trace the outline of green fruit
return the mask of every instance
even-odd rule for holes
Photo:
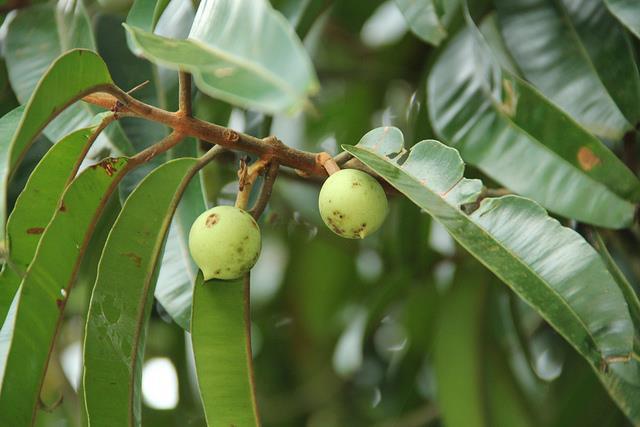
[[[343,237],[352,239],[363,238],[375,232],[382,224],[388,212],[388,202],[383,188],[373,177],[362,171],[351,169],[343,169],[331,175],[322,186],[319,197],[319,208],[322,219],[329,228],[337,234]]]
[[[258,259],[261,248],[261,237],[259,226],[250,214],[243,210],[232,206],[218,206],[204,212],[194,221],[189,234],[189,250],[194,260],[203,273],[205,280],[216,279],[234,279],[240,277],[251,269]]]

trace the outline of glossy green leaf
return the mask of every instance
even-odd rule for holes
[[[249,338],[246,334],[250,314],[246,312],[245,301],[249,296],[244,292],[249,280],[248,274],[244,279],[229,281],[212,280],[204,282],[200,272],[194,286],[194,290],[191,327],[191,336],[199,387],[208,427],[247,426],[259,426],[258,410],[251,384],[253,380],[249,366],[252,356]]]
[[[443,299],[438,315],[434,346],[434,369],[438,386],[437,391],[438,404],[445,425],[453,427],[479,427],[488,426],[486,408],[484,407],[483,394],[484,369],[481,340],[485,323],[484,302],[487,287],[479,283],[466,283],[465,279],[460,283],[456,283],[451,291]]]
[[[634,58],[633,48],[627,35],[608,11],[601,0],[574,1],[568,0],[498,0],[496,4],[501,27],[506,43],[524,75],[530,81],[550,99],[560,106],[590,131],[605,138],[620,139],[626,130],[632,129],[640,117],[640,78]]]
[[[180,327],[188,331],[190,327],[191,307],[193,288],[198,270],[190,255],[188,247],[188,236],[191,225],[198,215],[206,209],[199,180],[194,179],[186,189],[175,215],[168,237],[156,288],[155,295],[162,306]]]
[[[191,72],[199,89],[213,97],[221,99],[236,105],[271,113],[300,110],[308,101],[308,97],[318,89],[318,83],[310,60],[300,41],[287,21],[264,0],[204,0],[200,3],[189,37],[184,40],[172,39],[156,35],[134,26],[125,25],[133,42],[150,61],[175,69],[183,68]],[[253,22],[248,28],[245,22]]]
[[[412,32],[424,41],[437,47],[448,36],[446,27],[453,13],[459,5],[459,0],[449,0],[445,1],[437,0],[395,0],[395,1],[405,18]]]
[[[517,196],[484,199],[469,216],[460,207],[476,203],[482,188],[481,181],[462,178],[464,165],[457,151],[431,139],[414,145],[405,161],[402,133],[395,128],[378,128],[366,134],[357,146],[345,146],[347,150],[366,164],[445,226],[452,236],[531,305],[590,361],[599,362],[602,357],[630,355],[633,330],[631,319],[621,292],[596,252],[573,230],[563,227],[534,202]]]
[[[8,352],[0,396],[0,425],[22,426],[31,424],[35,419],[39,405],[40,390],[50,354],[65,305],[76,277],[85,250],[100,215],[109,198],[128,169],[126,159],[108,158],[99,164],[88,168],[75,179],[64,193],[59,209],[45,230],[33,260],[23,280],[19,291],[15,317],[10,325],[4,325],[14,329]]]
[[[605,4],[611,13],[623,24],[637,37],[640,38],[640,6],[636,0],[604,0]]]
[[[5,232],[5,225],[7,217],[8,176],[12,168],[10,160],[10,142],[12,139],[15,131],[22,118],[24,106],[19,106],[0,118],[0,184],[2,187],[2,193],[0,196],[0,239],[4,240]]]
[[[551,211],[580,221],[613,228],[626,227],[632,223],[635,207],[633,203],[640,200],[640,181],[621,161],[598,140],[545,98],[526,82],[503,70],[496,64],[481,35],[474,26],[470,26],[451,41],[433,68],[428,80],[428,99],[431,121],[438,134],[459,150],[463,158],[509,189],[535,200]]]
[[[21,160],[43,128],[66,107],[86,94],[102,86],[112,83],[109,73],[103,61],[94,52],[78,49],[69,52],[59,57],[44,74],[28,101],[21,119],[10,143],[8,177],[10,179]],[[73,79],[67,78],[71,74],[75,75]]]
[[[85,152],[88,148],[87,140],[95,128],[86,128],[72,133],[51,148],[35,168],[17,200],[7,223],[7,238],[6,242],[7,258],[7,263],[0,274],[0,320],[4,318],[13,298],[28,267],[32,260],[43,232],[59,206],[60,199],[69,181],[73,178]]]
[[[75,48],[95,50],[91,26],[80,0],[63,1],[58,5],[47,3],[34,6],[19,12],[9,26],[6,40],[5,53],[11,84],[20,102],[27,103],[35,96],[33,91],[47,92],[45,96],[50,97],[54,95],[38,85],[51,70],[58,57]],[[43,132],[53,141],[57,141],[72,131],[89,125],[98,108],[82,102],[72,103],[78,98],[73,98],[58,106],[54,116],[60,115],[50,122]],[[54,89],[69,97],[78,95],[78,91],[88,89],[85,87],[78,89],[78,84],[84,81],[101,79],[108,83],[112,83],[106,68],[98,74],[90,67],[89,69],[71,68],[64,70],[66,78],[61,83],[56,81]],[[119,126],[116,122],[100,137],[88,157],[93,158],[101,149],[106,148],[115,153],[133,154],[133,149]],[[53,107],[47,112],[52,113]],[[79,62],[76,66],[82,66]],[[67,77],[73,75],[73,79]]]
[[[87,411],[91,426],[140,425],[141,377],[146,331],[163,247],[172,218],[183,191],[195,172],[198,161],[193,158],[184,158],[171,161],[159,167],[146,177],[128,198],[109,236],[99,264],[97,279],[92,296],[86,330],[84,357],[84,390]],[[103,399],[105,395],[111,396],[108,400]]]
[[[441,223],[458,242],[530,305],[572,345],[591,365],[607,385],[612,396],[631,418],[637,417],[636,409],[629,409],[637,399],[638,379],[635,360],[621,363],[632,355],[634,329],[632,320],[622,293],[596,251],[576,232],[562,226],[533,201],[517,196],[484,199],[477,203],[483,184],[478,180],[470,180],[463,177],[464,165],[457,151],[431,139],[414,145],[408,154],[404,149],[402,133],[397,128],[377,128],[366,134],[357,146],[344,146],[347,150]],[[609,360],[616,360],[604,372],[601,366],[607,366]]]
[[[182,328],[187,331],[190,329],[191,307],[193,288],[198,270],[190,255],[188,247],[188,235],[194,220],[207,208],[204,198],[202,182],[203,176],[199,174],[193,178],[184,190],[171,224],[164,251],[155,291],[155,297],[172,319]],[[172,150],[171,154],[174,158],[198,156],[198,142],[192,139],[183,142]],[[212,177],[210,184],[215,185],[221,185],[216,178]],[[204,169],[217,165],[217,162],[209,162]],[[215,123],[222,123],[219,121],[211,121]]]
[[[601,236],[598,232],[594,231],[595,243],[595,247],[600,254],[611,275],[616,281],[626,300],[633,321],[637,332],[635,338],[636,351],[640,350],[640,299],[634,288],[629,282],[616,263],[609,252],[605,243]]]

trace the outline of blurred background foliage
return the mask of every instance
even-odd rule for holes
[[[391,197],[391,213],[383,229],[364,241],[341,240],[322,225],[317,209],[318,184],[284,174],[278,181],[271,204],[262,221],[264,244],[261,257],[252,274],[253,347],[259,403],[265,426],[455,426],[566,426],[597,427],[629,425],[585,361],[535,313],[451,239],[445,230],[403,197]],[[341,144],[354,144],[371,128],[384,125],[400,127],[407,142],[435,137],[426,106],[426,78],[438,55],[451,38],[444,39],[439,47],[429,46],[412,33],[394,0],[272,0],[272,4],[292,22],[312,56],[323,90],[313,99],[314,110],[302,115],[271,117],[229,106],[198,92],[194,111],[198,117],[258,136],[275,134],[287,144],[304,150],[337,153]],[[19,11],[3,15],[0,113],[6,113],[29,95],[17,81],[39,76],[18,75],[18,69],[40,74],[66,46],[65,31],[78,30],[77,19],[69,27],[55,12],[85,8],[92,46],[103,56],[117,85],[126,89],[151,79],[135,96],[164,108],[176,108],[177,75],[134,56],[127,47],[123,23],[130,4],[127,0],[62,0],[58,2],[18,1]],[[143,377],[144,423],[150,426],[204,426],[188,338],[157,302],[150,326]],[[40,426],[80,425],[78,392],[84,319],[98,252],[85,259],[81,277],[70,302],[49,368],[42,398],[49,410],[37,418]],[[637,234],[624,230],[604,232],[604,239],[617,263],[637,290],[640,280],[640,257]],[[205,169],[202,181],[210,205],[233,199],[236,158],[229,156]],[[198,0],[172,0],[157,26],[156,33],[178,37],[187,35]],[[160,125],[124,119],[120,125],[137,151],[167,133]],[[50,143],[44,135],[30,152],[11,188],[14,200],[29,173]],[[635,132],[630,132],[623,141],[608,141],[615,152],[637,173],[638,158]],[[461,7],[453,7],[446,19],[447,33],[453,34],[464,25]],[[489,0],[470,2],[471,13],[479,20],[495,8]],[[592,241],[592,228],[561,219]],[[120,190],[125,196],[148,169],[137,174]],[[191,267],[179,264],[170,272],[160,272],[175,278]],[[481,177],[491,188],[492,180],[470,166],[466,176]],[[92,247],[100,248],[106,236],[98,235]],[[635,56],[638,52],[638,40],[630,38]],[[173,230],[170,240],[181,239]],[[187,150],[197,149],[195,140]],[[5,9],[17,6],[4,2]]]

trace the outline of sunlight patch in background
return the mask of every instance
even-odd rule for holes
[[[175,408],[178,403],[178,379],[174,364],[167,358],[162,357],[149,359],[144,365],[142,376],[142,388],[143,400],[146,405],[152,408],[162,410],[167,410]]]

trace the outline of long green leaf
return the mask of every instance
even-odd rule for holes
[[[43,75],[28,101],[21,119],[10,143],[8,177],[11,178],[21,160],[30,147],[37,136],[48,123],[69,105],[81,98],[86,94],[106,85],[113,84],[106,66],[99,56],[88,50],[77,49],[60,56]],[[73,75],[73,80],[67,77]]]
[[[59,206],[61,196],[80,163],[84,154],[88,148],[88,138],[94,132],[96,128],[86,128],[72,133],[52,147],[45,155],[33,171],[20,195],[17,200],[7,223],[7,263],[0,274],[0,319],[3,320],[25,273],[32,260],[43,232]]]
[[[11,164],[9,160],[10,156],[10,143],[13,137],[15,131],[22,118],[24,106],[19,106],[0,118],[0,184],[2,187],[2,192],[0,196],[0,239],[4,240],[5,234],[5,226],[8,213],[7,211],[8,183],[8,175],[11,169]]]
[[[249,277],[232,281],[223,281],[213,280],[204,282],[200,272],[194,287],[191,327],[191,336],[199,387],[208,427],[247,426],[259,426],[258,410],[252,390],[252,374],[249,366],[252,357],[249,337],[246,332],[250,321],[245,302],[249,297],[247,293]]]
[[[141,425],[140,400],[141,375],[147,326],[163,247],[172,217],[182,194],[192,176],[197,170],[198,160],[193,158],[184,158],[171,161],[159,167],[146,177],[128,198],[108,238],[98,269],[98,276],[92,296],[86,330],[84,357],[84,390],[87,411],[91,426]]]
[[[421,141],[408,152],[404,151],[402,134],[397,128],[377,128],[365,135],[358,145],[345,148],[441,223],[457,241],[545,318],[596,370],[616,401],[631,418],[639,414],[630,408],[638,396],[639,377],[633,371],[637,362],[610,363],[627,360],[632,354],[634,333],[632,320],[622,293],[596,251],[574,231],[562,226],[533,201],[516,196],[485,199],[478,203],[482,185],[479,180],[468,180],[463,177],[464,165],[457,151],[433,140]],[[462,208],[473,211],[468,215]]]
[[[91,25],[80,0],[62,0],[60,5],[49,3],[37,5],[19,12],[9,26],[6,41],[5,54],[11,83],[20,102],[27,103],[33,97],[36,90],[43,91],[40,82],[51,70],[58,57],[75,48],[95,50]],[[70,100],[65,103],[65,108],[55,112],[58,117],[52,120],[44,130],[47,137],[53,141],[57,141],[72,131],[89,125],[97,109],[85,103],[74,103]],[[105,147],[115,153],[133,154],[133,149],[118,124],[114,124],[108,131],[102,134],[89,155],[91,159]],[[65,73],[65,78],[56,81],[54,89],[66,95],[75,95],[77,91],[86,88],[68,90],[84,80],[98,78],[93,70],[86,70],[88,76],[82,68],[74,68]],[[55,95],[48,92],[47,97]]]
[[[434,0],[395,0],[396,3],[407,21],[412,32],[424,41],[437,47],[448,36],[446,26],[451,18],[452,14],[460,4],[459,0],[450,0],[446,1]]]
[[[439,311],[437,322],[434,347],[434,368],[438,386],[437,391],[438,403],[442,413],[442,419],[447,426],[456,427],[482,427],[488,425],[487,420],[488,416],[484,403],[483,394],[484,370],[482,342],[484,320],[484,297],[486,293],[486,285],[466,281],[462,279],[445,297]]]
[[[473,164],[498,182],[524,196],[532,198],[553,212],[588,223],[615,228],[626,227],[632,223],[635,207],[633,203],[640,200],[640,181],[622,162],[599,141],[524,81],[503,70],[496,64],[481,35],[470,22],[470,27],[456,37],[442,54],[431,72],[428,82],[428,100],[431,120],[437,132],[451,145],[459,149],[465,160]]]
[[[45,230],[33,260],[22,282],[18,297],[15,318],[11,325],[4,325],[14,329],[8,352],[0,396],[0,425],[21,426],[30,425],[34,422],[37,412],[40,392],[49,357],[63,312],[87,245],[101,213],[109,198],[128,169],[128,159],[108,159],[87,169],[76,178],[64,193],[59,209]]]
[[[640,38],[640,6],[636,0],[604,0],[605,4],[611,13],[623,24],[638,38]]]
[[[640,119],[640,77],[634,58],[633,48],[624,30],[609,13],[601,0],[574,1],[568,0],[498,0],[496,4],[502,31],[506,42],[514,58],[527,79],[593,133],[606,138],[618,139]]]
[[[165,250],[155,292],[155,296],[162,306],[180,327],[188,331],[190,328],[191,308],[193,289],[198,270],[189,254],[188,243],[188,236],[191,224],[206,207],[204,203],[202,189],[199,182],[194,179],[185,191],[172,223]]]
[[[134,26],[125,25],[135,46],[143,52],[144,56],[155,63],[176,69],[183,68],[193,73],[196,85],[205,93],[233,104],[271,113],[298,110],[308,102],[307,98],[317,90],[318,84],[310,59],[290,25],[283,16],[272,8],[266,0],[203,0],[200,4],[189,37],[185,40],[172,39],[156,35]],[[248,28],[246,22],[253,23]]]

